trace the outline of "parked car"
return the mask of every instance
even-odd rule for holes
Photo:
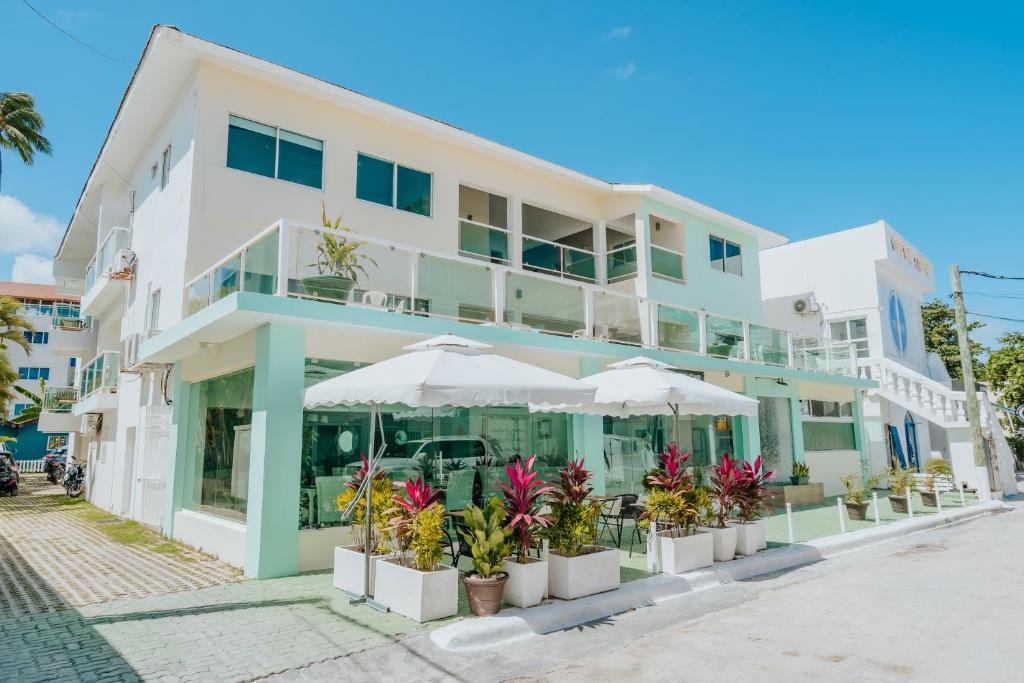
[[[380,471],[384,472],[394,481],[399,482],[420,477],[435,481],[450,471],[487,465],[497,466],[506,464],[498,447],[492,440],[482,436],[443,436],[425,439],[411,440],[390,450],[380,461]],[[362,463],[351,463],[344,468],[344,475],[355,475]]]
[[[20,478],[17,464],[12,453],[8,450],[4,444],[0,444],[0,494],[6,493],[12,496],[17,495],[20,482]]]

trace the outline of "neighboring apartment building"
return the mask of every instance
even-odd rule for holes
[[[43,399],[47,411],[40,419],[21,426],[12,425],[8,421],[34,405],[33,399],[17,393],[6,415],[0,415],[0,435],[16,437],[17,442],[13,447],[17,459],[24,460],[42,459],[47,451],[68,444],[69,434],[78,430],[79,420],[70,417],[69,411],[74,402],[77,369],[84,355],[93,353],[97,337],[80,313],[78,296],[59,294],[53,285],[12,282],[0,282],[0,297],[13,298],[21,303],[23,315],[33,327],[33,331],[23,333],[31,345],[29,353],[14,343],[7,343],[6,352],[13,368],[18,372],[18,385]],[[41,381],[47,387],[41,397]]]
[[[795,461],[809,460],[837,493],[841,474],[861,473],[866,456],[859,395],[876,383],[855,376],[850,344],[790,343],[790,334],[763,323],[759,253],[786,238],[659,187],[614,184],[588,177],[357,93],[165,27],[155,28],[55,257],[54,274],[65,291],[83,291],[82,310],[97,320],[98,343],[74,414],[82,416],[89,496],[96,505],[142,520],[262,577],[327,567],[340,536],[333,501],[347,467],[366,451],[369,426],[366,409],[303,411],[303,388],[361,365],[395,356],[409,343],[447,331],[493,344],[500,353],[579,378],[642,352],[762,401],[761,420],[710,415],[685,417],[678,435],[662,420],[621,420],[580,415],[530,414],[524,409],[387,410],[384,423],[390,453],[407,455],[464,448],[485,449],[504,459],[535,454],[545,463],[578,454],[595,473],[598,493],[638,492],[652,457],[640,444],[679,440],[701,466],[728,452],[750,459],[762,451],[784,478]],[[322,205],[330,217],[340,215],[366,259],[354,285],[332,277],[332,250],[320,234]],[[837,417],[826,425],[800,419],[804,400]]]
[[[965,412],[965,393],[954,389],[942,359],[925,350],[921,303],[934,289],[933,265],[924,255],[884,221],[769,249],[761,253],[762,291],[768,323],[802,331],[805,335],[853,343],[857,349],[858,375],[878,380],[879,388],[867,391],[864,410],[872,472],[884,471],[893,461],[922,467],[933,456],[951,461],[958,479],[978,488],[987,483],[987,472],[974,464],[970,432]],[[1013,460],[987,393],[980,392],[986,446],[997,461],[999,476],[996,487],[1015,493]]]

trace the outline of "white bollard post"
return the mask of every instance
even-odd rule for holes
[[[549,560],[549,539],[542,539],[541,559],[545,562]],[[549,597],[548,589],[549,588],[545,587],[544,596],[545,598]]]
[[[965,506],[965,498],[963,485],[961,484],[959,487],[959,494],[961,508]]]
[[[786,503],[786,510],[789,544],[795,544],[795,538],[793,521],[792,512],[792,503]]]
[[[934,491],[936,500],[937,512],[941,514],[942,508],[941,497],[941,493],[939,489],[937,481],[934,485]]]
[[[912,498],[912,491],[911,487],[907,487],[906,492],[907,503],[908,515],[911,520],[914,515],[913,511]]]
[[[837,510],[839,521],[840,533],[845,533],[846,530],[845,525],[845,519],[843,513],[843,501],[842,497],[837,497]]]
[[[872,500],[874,519],[876,525],[880,524],[880,520],[878,498],[877,491],[872,491]]]

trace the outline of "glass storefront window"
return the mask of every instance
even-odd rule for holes
[[[775,471],[775,479],[788,480],[792,473],[793,457],[793,437],[790,404],[789,399],[763,397],[759,399],[759,423],[761,454],[765,468]]]
[[[254,370],[250,368],[199,382],[194,423],[198,430],[196,444],[197,451],[195,474],[196,479],[194,504],[215,513],[244,519],[248,494],[250,441],[254,376]]]

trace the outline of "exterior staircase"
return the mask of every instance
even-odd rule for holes
[[[858,377],[877,381],[880,388],[870,391],[945,428],[969,428],[966,412],[966,394],[962,391],[956,391],[945,385],[887,358],[858,359]],[[988,414],[982,410],[982,429],[988,429]],[[979,392],[979,399],[984,400],[982,392]]]

